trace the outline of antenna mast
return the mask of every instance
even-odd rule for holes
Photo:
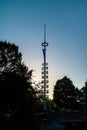
[[[46,24],[44,24],[44,43],[46,43]]]

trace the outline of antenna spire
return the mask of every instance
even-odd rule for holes
[[[46,42],[46,24],[44,24],[44,42]]]
[[[41,44],[45,49],[47,45],[48,47],[48,43],[46,41],[46,24],[44,24],[44,42],[41,43]]]

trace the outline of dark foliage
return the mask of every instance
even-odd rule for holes
[[[0,122],[3,122],[1,123],[0,124],[1,128],[4,128],[6,125],[7,123],[7,129],[10,128],[12,122],[12,124],[16,127],[18,123],[21,130],[22,128],[27,126],[27,128],[31,126],[29,125],[31,121],[30,119],[31,119],[33,113],[33,109],[34,103],[36,99],[35,91],[34,90],[31,83],[32,75],[32,70],[29,71],[25,64],[22,61],[22,55],[18,50],[18,46],[17,46],[14,44],[9,43],[1,41],[0,42]]]
[[[65,77],[62,77],[64,78],[57,81],[55,87],[54,85],[54,90],[53,99],[56,104],[61,108],[65,108],[64,109],[69,111],[78,110],[80,109],[80,103],[78,102],[78,98],[79,98],[77,94],[77,90],[73,84],[73,83],[69,78],[68,79],[66,75]],[[79,89],[78,92],[79,94]]]

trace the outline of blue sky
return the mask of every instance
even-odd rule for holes
[[[43,34],[44,36],[43,29],[44,29],[43,25],[46,24],[47,28],[47,42],[50,44],[47,48],[47,61],[49,65],[49,77],[50,97],[52,97],[52,94],[53,88],[57,80],[61,78],[66,75],[72,80],[75,86],[79,88],[83,87],[85,80],[86,82],[87,76],[87,72],[86,70],[87,66],[87,62],[86,58],[87,54],[87,0],[0,0],[0,40],[6,40],[19,46],[19,50],[21,51],[23,56],[23,60],[25,63],[29,68],[34,70],[33,77],[36,82],[41,81],[41,65],[43,61],[42,47],[41,44],[42,43],[44,39]]]

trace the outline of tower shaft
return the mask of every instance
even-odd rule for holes
[[[42,46],[43,55],[44,59],[44,63],[42,64],[43,72],[43,77],[42,75],[43,79],[43,83],[44,93],[44,108],[43,108],[45,112],[47,108],[46,102],[46,100],[47,96],[46,98],[47,91],[46,86],[47,88],[47,80],[48,74],[47,76],[48,72],[47,74],[47,67],[48,69],[47,65],[48,65],[46,62],[46,48],[48,45],[48,43],[46,41],[46,24],[44,24],[44,42],[41,44]]]

